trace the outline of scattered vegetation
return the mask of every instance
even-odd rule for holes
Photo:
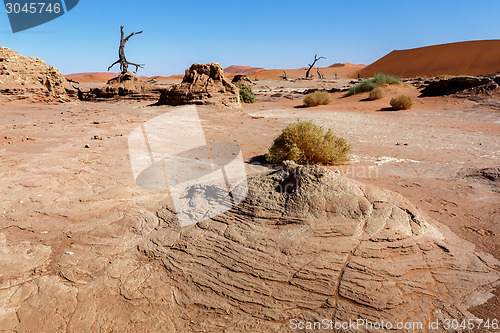
[[[256,100],[255,96],[251,87],[239,83],[234,84],[239,88],[240,95],[240,99],[245,103],[254,103],[257,101]]]
[[[304,99],[303,100],[304,105],[308,106],[306,107],[311,107],[321,105],[327,105],[332,103],[333,102],[333,98],[331,94],[329,92],[325,91],[316,91],[306,95]]]
[[[377,87],[370,91],[369,96],[369,100],[373,101],[376,100],[380,99],[384,97],[384,93],[381,87]]]
[[[370,91],[378,87],[383,85],[400,84],[401,80],[393,75],[378,73],[373,78],[365,79],[360,83],[350,88],[347,95],[351,95],[359,93],[366,92]]]
[[[286,160],[291,160],[303,164],[311,163],[330,164],[339,164],[349,160],[349,154],[351,147],[343,138],[335,136],[330,130],[326,130],[322,127],[315,124],[310,121],[298,121],[288,125],[274,141],[266,156],[266,160],[271,163],[279,163]]]
[[[413,100],[410,96],[402,95],[391,99],[390,104],[393,109],[398,110],[405,110],[410,109],[413,105]]]

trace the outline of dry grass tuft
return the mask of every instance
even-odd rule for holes
[[[329,92],[325,91],[316,91],[309,94],[304,98],[303,102],[307,107],[311,107],[321,105],[327,105],[332,103],[333,102],[333,98]]]
[[[398,110],[405,110],[410,109],[413,105],[413,100],[410,96],[402,95],[391,99],[390,104],[393,109]]]
[[[383,90],[379,87],[376,88],[370,91],[369,95],[369,99],[372,101],[380,99],[384,97],[384,93]]]
[[[330,130],[325,130],[323,127],[316,125],[310,121],[298,121],[290,124],[282,132],[274,141],[266,156],[266,160],[271,163],[280,163],[286,160],[291,160],[301,164],[317,163],[322,164],[339,164],[349,160],[349,153],[351,148],[343,138],[335,136]]]

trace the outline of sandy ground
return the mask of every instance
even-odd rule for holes
[[[481,103],[455,98],[417,98],[418,90],[408,86],[391,87],[386,90],[386,97],[378,101],[365,101],[366,93],[345,98],[342,93],[334,93],[335,104],[313,108],[302,108],[300,96],[290,92],[308,83],[287,85],[280,81],[259,81],[260,91],[257,104],[243,106],[242,110],[205,106],[198,109],[208,141],[236,142],[242,149],[249,173],[262,172],[266,168],[258,165],[275,137],[287,124],[297,119],[310,120],[331,129],[352,144],[352,162],[336,168],[349,177],[390,189],[406,196],[429,217],[441,221],[458,235],[500,259],[499,234],[500,187],[498,183],[482,177],[463,177],[465,170],[500,166],[500,110],[490,103]],[[145,102],[87,103],[76,102],[58,105],[35,105],[9,102],[0,104],[0,179],[3,189],[0,193],[0,233],[8,246],[23,242],[52,248],[43,270],[31,272],[31,276],[56,274],[64,278],[64,268],[75,261],[98,257],[102,251],[119,251],[118,247],[105,247],[134,228],[135,218],[141,211],[156,211],[168,198],[164,192],[141,189],[135,185],[128,157],[127,136],[136,126],[174,108],[170,107],[151,107]],[[387,111],[390,98],[403,93],[413,96],[417,102],[410,111]],[[472,312],[482,318],[500,318],[498,292],[496,297]],[[315,86],[327,88],[340,86],[342,82],[313,82]],[[17,278],[14,270],[9,279],[0,280],[0,286],[8,285]],[[282,97],[270,97],[282,90]]]

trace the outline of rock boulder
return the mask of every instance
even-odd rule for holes
[[[175,285],[174,297],[182,312],[196,320],[191,329],[198,331],[215,327],[228,328],[235,332],[247,330],[271,332],[288,332],[291,319],[311,322],[326,319],[341,323],[363,319],[375,322],[421,322],[424,328],[435,319],[457,319],[474,318],[466,309],[492,298],[491,289],[499,283],[498,262],[493,256],[475,251],[473,245],[457,237],[445,226],[425,218],[408,200],[393,192],[354,181],[320,167],[306,167],[285,161],[282,169],[266,175],[249,179],[249,195],[241,205],[217,217],[187,228],[178,228],[175,213],[166,208],[157,215],[165,222],[150,235],[150,242],[139,247],[149,260],[159,262]],[[373,330],[358,327],[346,329],[342,332],[369,332]],[[435,332],[446,332],[442,327]],[[392,330],[382,329],[376,331],[387,332]]]
[[[53,66],[49,66],[41,59],[22,56],[17,52],[5,47],[0,47],[0,94],[12,96],[17,99],[30,99],[36,102],[62,102],[70,100],[68,92],[73,93],[74,91],[65,77]]]
[[[239,83],[245,85],[252,85],[253,83],[246,75],[242,74],[238,74],[233,77],[232,82],[234,84]]]
[[[210,63],[206,64],[193,64],[190,68],[186,70],[185,75],[181,83],[173,86],[162,91],[160,98],[157,104],[162,105],[206,104],[220,104],[228,106],[241,106],[239,94],[239,89],[225,77],[222,67],[217,63]]]
[[[151,100],[157,100],[160,93],[160,89],[152,83],[144,80],[128,72],[125,74],[120,74],[116,77],[111,79],[107,82],[106,86],[92,89],[88,93],[80,92],[80,99],[87,100],[93,100],[122,99]]]
[[[478,87],[487,86],[494,84],[493,90],[497,87],[497,85],[492,78],[486,77],[459,76],[430,82],[421,92],[421,96],[425,97],[430,96],[440,96],[454,94],[465,90],[474,88]]]

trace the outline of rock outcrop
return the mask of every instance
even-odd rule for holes
[[[68,92],[73,93],[74,92],[67,80],[55,67],[49,66],[41,59],[22,56],[17,52],[5,47],[0,47],[0,95],[5,95],[12,96],[16,99],[30,99],[36,102],[42,101],[45,102],[59,102],[70,101]]]
[[[398,194],[351,180],[320,167],[306,167],[286,162],[282,169],[263,177],[249,179],[249,195],[241,205],[217,217],[187,228],[178,228],[175,213],[165,209],[157,215],[165,222],[150,234],[150,242],[139,247],[149,260],[156,261],[166,268],[166,273],[175,284],[175,300],[187,317],[196,319],[190,327],[195,331],[230,327],[233,332],[246,330],[284,332],[289,330],[290,320],[314,321],[324,319],[342,323],[362,318],[373,322],[421,322],[424,328],[433,320],[470,318],[469,307],[482,303],[492,296],[489,291],[498,283],[499,273],[495,269],[499,264],[493,256],[475,251],[473,245],[457,237],[446,227],[436,222],[428,222],[410,202]],[[343,332],[371,332],[363,327],[347,328]],[[446,332],[442,327],[434,332]],[[389,332],[389,328],[376,331]]]
[[[246,75],[242,74],[238,74],[234,76],[231,82],[234,84],[239,83],[245,85],[252,85],[253,83]]]
[[[434,96],[441,96],[454,94],[462,92],[477,93],[483,93],[488,91],[495,90],[500,82],[500,76],[481,76],[477,77],[467,76],[459,76],[446,79],[431,81],[421,92],[421,97]]]
[[[85,222],[100,226],[96,229],[86,226],[58,238],[61,248],[47,246],[37,241],[12,243],[0,233],[0,332],[292,332],[290,320],[314,322],[325,319],[338,324],[361,320],[379,323],[417,322],[424,327],[437,320],[475,318],[466,310],[491,298],[490,290],[498,284],[498,261],[490,255],[475,251],[473,245],[460,239],[440,223],[426,220],[412,204],[396,193],[354,181],[320,167],[304,167],[285,162],[282,169],[263,176],[251,177],[248,182],[248,196],[242,203],[226,213],[185,228],[179,228],[176,214],[167,206],[155,213],[132,207],[125,214],[99,207],[97,215],[114,215],[109,218]],[[425,329],[371,329],[364,326],[344,326],[343,329],[324,329],[333,332],[425,332]],[[104,193],[106,199],[123,195],[113,190]],[[76,207],[83,220],[94,214]],[[442,326],[431,331],[439,333],[448,332]]]
[[[93,88],[88,92],[79,91],[79,99],[84,100],[98,100],[121,99],[150,100],[157,100],[160,94],[161,89],[152,83],[139,78],[128,72],[125,74],[119,74],[117,77],[110,79],[104,87]]]
[[[186,70],[185,75],[181,83],[163,90],[157,104],[161,105],[207,104],[215,104],[240,107],[241,105],[239,94],[239,89],[225,77],[222,67],[217,63],[211,63],[207,64],[193,64],[190,68]]]

